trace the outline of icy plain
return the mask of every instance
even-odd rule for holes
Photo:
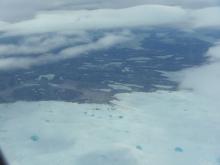
[[[148,165],[160,165],[164,164],[175,165],[195,164],[204,165],[220,165],[220,159],[219,141],[220,137],[220,114],[215,102],[206,98],[191,92],[183,91],[172,92],[162,91],[158,91],[153,93],[131,93],[119,94],[115,96],[116,100],[112,101],[111,105],[89,104],[83,104],[60,102],[19,102],[11,104],[1,104],[0,107],[1,114],[0,119],[0,140],[4,151],[9,161],[13,165],[37,165],[41,164],[68,165]]]

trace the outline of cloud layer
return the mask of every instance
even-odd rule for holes
[[[1,0],[0,3],[0,20],[11,21],[15,21],[27,19],[32,17],[37,14],[36,13],[47,10],[64,9],[62,10],[71,9],[77,10],[80,9],[94,9],[111,8],[113,9],[118,8],[122,8],[134,6],[150,4],[165,5],[171,5],[180,6],[188,8],[198,8],[214,6],[220,5],[220,1],[218,0],[162,0],[119,0],[121,1],[115,0],[60,0],[45,0],[41,1],[33,0],[34,1],[26,0]]]
[[[56,62],[60,60],[64,60],[78,56],[86,53],[90,51],[94,51],[108,48],[121,43],[126,42],[131,39],[130,38],[130,37],[126,35],[121,34],[119,35],[107,34],[102,37],[95,41],[94,41],[76,46],[71,46],[61,50],[61,51],[56,54],[55,54],[48,52],[51,47],[41,47],[39,42],[39,47],[38,47],[34,49],[34,47],[27,47],[11,45],[12,46],[1,48],[0,46],[0,54],[4,55],[9,52],[9,57],[5,56],[7,57],[0,58],[0,70],[4,70],[20,68],[28,68],[32,66],[45,64],[53,62]],[[31,56],[20,57],[14,56],[18,53],[25,54],[32,53],[30,52],[39,53],[43,53],[37,56],[32,54],[31,55]],[[50,44],[46,43],[46,45],[52,46],[54,44],[48,43]],[[59,45],[59,44],[63,44],[61,41],[60,43],[56,43]]]
[[[32,19],[27,20],[15,23],[7,24],[2,22],[0,25],[0,31],[11,33],[26,34],[69,31],[75,32],[77,31],[106,29],[121,28],[145,27],[154,26],[181,26],[184,28],[197,28],[216,27],[220,27],[220,21],[217,16],[220,15],[220,7],[213,7],[201,9],[184,9],[180,7],[174,6],[148,5],[142,5],[144,6],[139,6],[121,9],[106,9],[90,10],[68,11],[53,11],[39,14]]]
[[[179,23],[183,23],[187,22],[188,16],[187,11],[179,7],[164,6],[154,5],[146,5],[144,6],[140,6],[122,9],[107,9],[91,10],[69,11],[56,11],[44,13],[38,15],[34,18],[30,20],[23,21],[16,23],[10,24],[7,26],[2,28],[2,30],[10,33],[30,34],[37,33],[58,32],[69,31],[98,30],[102,29],[123,28],[142,27],[146,26],[167,25],[171,26]]]
[[[220,44],[218,41],[214,46],[210,48],[206,54],[208,58],[207,64],[200,66],[195,67],[186,69],[179,72],[170,74],[171,78],[172,79],[179,82],[180,83],[179,88],[185,90],[185,89],[190,90],[198,94],[206,97],[213,100],[217,103],[220,96],[220,85],[219,87],[220,81]]]
[[[86,10],[82,10],[74,11],[76,10],[66,11],[58,11],[44,12],[37,15],[32,19],[27,20],[14,23],[0,22],[0,31],[5,32],[19,34],[33,34],[37,33],[60,32],[65,32],[69,31],[73,32],[78,33],[78,31],[85,31],[105,29],[124,28],[146,27],[153,26],[180,26],[183,28],[201,28],[220,27],[220,21],[217,16],[220,15],[220,7],[212,7],[200,9],[185,9],[181,7],[175,6],[149,5],[143,5],[139,6],[121,9],[108,9]]]
[[[15,36],[22,36],[26,39],[22,39],[17,43],[0,43],[0,69],[8,69],[11,64],[15,68],[26,68],[34,65],[38,65],[43,63],[56,61],[74,57],[89,51],[104,49],[129,40],[133,39],[132,34],[129,34],[129,30],[136,28],[168,27],[169,27],[187,30],[193,30],[203,28],[207,28],[211,29],[220,27],[220,21],[217,16],[220,15],[220,7],[211,7],[200,9],[187,9],[176,6],[152,5],[141,5],[143,6],[138,6],[120,9],[108,9],[86,10],[71,10],[53,11],[40,13],[31,19],[17,22],[14,23],[0,22],[0,30],[2,37]],[[105,31],[106,34],[103,35],[94,40],[91,36],[94,31]],[[54,49],[63,49],[56,54],[52,53]],[[116,34],[112,31],[118,31],[119,29],[120,32]],[[109,42],[106,46],[106,39]]]

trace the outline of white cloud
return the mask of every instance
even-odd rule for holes
[[[187,11],[179,7],[164,6],[156,5],[145,5],[143,6],[138,6],[129,8],[121,9],[107,9],[91,10],[69,11],[56,11],[38,14],[35,18],[29,20],[23,21],[17,23],[11,24],[3,30],[10,33],[30,34],[37,33],[55,32],[68,31],[72,31],[95,30],[101,29],[124,28],[129,28],[145,26],[169,25],[172,26],[181,23],[185,23],[188,18]]]
[[[171,78],[172,79],[179,82],[180,83],[179,88],[182,89],[190,89],[194,91],[194,92],[203,96],[205,96],[214,100],[218,100],[220,96],[220,49],[220,45],[218,42],[217,44],[209,49],[206,55],[209,58],[208,63],[201,66],[199,66],[183,70],[174,74],[170,74]]]
[[[111,47],[111,46],[125,42],[131,39],[129,36],[118,36],[109,34],[104,37],[99,39],[99,40],[94,43],[90,43],[86,45],[82,45],[73,47],[67,48],[63,50],[59,53],[62,59],[63,58],[68,58],[74,56],[72,55],[77,56],[79,54],[90,51],[95,50],[103,49]]]
[[[0,70],[5,70],[19,68],[27,68],[34,62],[34,58],[7,58],[5,59],[1,59],[0,62]]]
[[[196,28],[200,28],[207,27],[205,28],[214,27],[219,28],[220,26],[220,21],[219,17],[220,13],[220,7],[212,7],[208,8],[205,8],[192,11],[191,17],[192,16],[193,27]]]
[[[16,60],[15,55],[33,55],[30,57],[19,57],[19,64],[14,65],[14,68],[19,68],[22,66],[22,62],[24,59],[24,68],[33,65],[38,65],[46,61],[50,62],[60,60],[78,55],[89,51],[102,49],[109,45],[115,45],[111,43],[116,41],[114,37],[109,37],[107,41],[100,38],[96,43],[90,43],[92,40],[88,37],[91,33],[91,31],[103,30],[107,31],[111,30],[120,29],[145,28],[159,26],[174,27],[182,29],[213,28],[220,27],[220,21],[217,17],[220,13],[220,7],[212,7],[201,9],[185,9],[181,7],[175,6],[149,5],[144,5],[127,8],[119,9],[100,9],[94,10],[62,11],[53,11],[40,13],[32,19],[27,20],[14,23],[6,23],[4,22],[0,24],[0,31],[5,35],[25,35],[25,39],[17,44],[0,44],[1,68],[8,68],[2,63],[12,63],[12,61]],[[59,53],[59,56],[51,53],[53,49],[59,48],[66,45],[70,47],[64,50]],[[81,44],[76,46],[76,42],[81,40]],[[76,37],[66,37],[69,35],[73,35]],[[126,38],[126,34],[121,34],[122,36]],[[52,33],[52,36],[47,37],[47,35]],[[36,57],[32,56],[37,53]],[[38,37],[32,37],[33,35]],[[124,42],[121,39],[120,42]],[[8,57],[9,55],[14,57]]]
[[[219,62],[220,60],[220,42],[217,42],[214,46],[209,49],[206,55],[207,55],[208,58],[209,56],[209,61],[212,62]]]
[[[220,20],[217,18],[220,13],[220,7],[215,7],[200,9],[186,9],[176,6],[149,5],[143,5],[139,6],[121,9],[107,9],[89,10],[67,11],[54,11],[41,13],[32,19],[27,20],[19,22],[8,24],[8,26],[3,26],[0,31],[5,32],[12,34],[34,34],[39,33],[58,32],[69,31],[73,33],[77,33],[80,31],[85,31],[105,29],[126,28],[146,27],[153,26],[178,26],[184,28],[211,28],[220,26]]]
[[[0,30],[4,28],[6,26],[10,24],[2,21],[0,21]]]
[[[74,10],[83,9],[89,9],[118,8],[122,8],[140,5],[150,4],[167,5],[172,5],[185,7],[190,8],[199,8],[204,7],[215,6],[220,5],[220,1],[218,0],[134,0],[119,0],[121,1],[115,0],[60,0],[32,0],[34,1],[26,0],[1,0],[0,3],[0,20],[11,21],[17,21],[27,19],[32,17],[37,14],[36,13],[47,10],[51,10],[58,9],[56,10],[64,9],[62,10],[71,9],[76,9]]]
[[[0,44],[0,57],[14,56],[25,55],[32,55],[47,53],[53,50],[54,49],[62,48],[64,46],[69,46],[74,45],[78,43],[86,43],[90,41],[90,40],[87,35],[79,34],[78,36],[70,37],[64,35],[56,34],[52,35],[48,35],[42,34],[44,35],[30,36],[26,37],[19,42],[20,43],[8,44]]]
[[[88,43],[75,46],[69,47],[63,50],[57,54],[48,53],[42,54],[38,56],[24,57],[8,57],[0,58],[0,70],[4,70],[22,68],[28,68],[34,65],[40,65],[48,63],[55,62],[60,60],[64,60],[78,56],[86,53],[90,51],[92,51],[104,49],[126,42],[130,40],[132,36],[122,33],[121,35],[119,34],[107,34],[103,37],[100,38],[96,41],[92,41]],[[27,48],[27,52],[31,51],[31,48]],[[21,46],[20,50],[20,51],[24,51],[25,50],[21,50],[22,48]]]

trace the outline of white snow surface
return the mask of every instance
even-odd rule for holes
[[[119,94],[115,96],[116,99],[110,104],[83,104],[51,101],[37,102],[19,102],[7,104],[0,104],[0,144],[8,160],[11,165],[47,165],[51,164],[56,165],[178,165],[220,165],[220,159],[219,141],[220,137],[220,116],[218,104],[212,100],[192,92],[180,90],[175,92],[159,91],[151,93],[144,93],[138,92]]]

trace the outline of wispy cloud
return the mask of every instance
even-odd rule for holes
[[[79,44],[90,42],[90,38],[84,34],[80,34],[76,35],[73,37],[68,37],[67,35],[55,34],[51,35],[45,34],[40,34],[42,35],[27,36],[21,39],[18,43],[0,44],[0,57],[5,57],[10,56],[19,57],[21,54],[22,56],[27,55],[34,56],[45,53],[49,53],[55,49],[57,49],[68,46],[73,46]]]
[[[37,56],[19,57],[8,57],[0,58],[0,70],[4,70],[20,68],[28,68],[31,66],[40,65],[58,61],[60,60],[64,60],[78,56],[86,53],[90,51],[93,51],[105,49],[121,43],[129,41],[131,36],[126,35],[122,34],[116,34],[118,35],[112,34],[107,34],[95,41],[94,41],[76,46],[71,46],[66,48],[62,50],[58,53],[57,54],[49,53],[42,54]],[[26,47],[25,52],[27,52],[31,51],[31,48]],[[17,48],[21,50],[19,51],[24,51],[23,48]],[[36,50],[38,51],[42,51],[43,50]],[[13,50],[16,51],[16,49]]]

